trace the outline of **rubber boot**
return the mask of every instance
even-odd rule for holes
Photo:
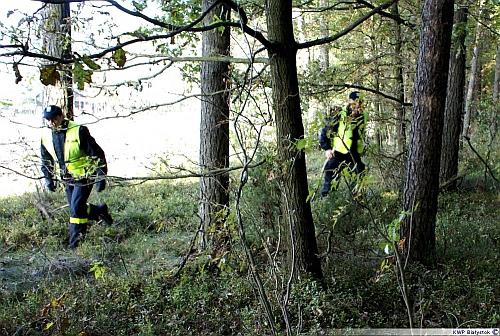
[[[109,213],[108,207],[106,203],[101,203],[103,204],[95,205],[90,204],[89,219],[97,221],[101,221],[106,225],[110,225],[114,223],[113,219]]]
[[[69,246],[72,251],[74,251],[82,240],[84,239],[87,232],[87,224],[74,224],[70,223],[69,227],[70,231]]]
[[[112,225],[114,221],[110,214],[109,215],[109,210],[107,205],[108,204],[104,203],[100,205],[99,206],[99,218],[107,225]]]

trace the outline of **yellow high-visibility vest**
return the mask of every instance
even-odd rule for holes
[[[80,125],[72,121],[68,121],[68,127],[66,131],[66,135],[64,147],[64,161],[68,172],[76,179],[80,179],[88,177],[93,173],[94,173],[97,167],[97,162],[86,154],[87,153],[80,149],[80,140],[79,133]],[[42,143],[47,150],[52,156],[57,165],[59,166],[52,139],[52,130],[48,129],[47,130],[42,137]]]
[[[367,113],[363,111],[363,118],[347,116],[347,110],[345,107],[341,112],[339,123],[338,131],[334,137],[332,146],[334,150],[344,154],[346,154],[349,152],[352,145],[352,138],[354,129],[358,126],[360,138],[356,140],[357,142],[356,146],[358,154],[363,152],[363,139],[365,135],[366,125],[368,117]]]

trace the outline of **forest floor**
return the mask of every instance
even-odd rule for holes
[[[358,200],[350,198],[345,186],[326,198],[313,200],[312,205],[324,275],[322,280],[304,278],[288,285],[288,275],[280,265],[277,192],[268,182],[269,172],[262,166],[254,172],[240,204],[246,230],[246,241],[252,253],[271,311],[263,309],[263,299],[244,253],[234,217],[230,216],[225,227],[213,231],[219,243],[209,250],[200,251],[192,244],[198,229],[197,207],[198,187],[196,181],[149,182],[138,185],[113,185],[104,193],[91,195],[91,202],[107,201],[116,220],[113,226],[93,225],[83,244],[74,253],[67,249],[67,209],[62,189],[53,194],[29,193],[0,199],[0,334],[37,335],[57,334],[64,335],[257,335],[294,333],[303,335],[334,334],[335,330],[354,328],[493,328],[500,324],[500,193],[494,188],[478,187],[474,178],[464,181],[456,192],[440,194],[436,228],[437,246],[437,264],[431,268],[410,264],[401,271],[383,238],[399,215],[400,196],[395,192],[370,185]],[[54,216],[53,220],[45,218],[33,204],[40,201]],[[319,153],[310,157],[320,165],[322,157]],[[317,167],[311,167],[311,176],[319,173]]]

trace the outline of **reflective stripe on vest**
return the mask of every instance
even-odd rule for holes
[[[65,138],[64,151],[64,159],[67,171],[75,178],[78,179],[86,178],[95,171],[97,167],[97,163],[88,156],[84,151],[80,149],[80,140],[79,133],[80,125],[69,120]],[[42,138],[43,145],[52,156],[58,165],[58,162],[53,143],[52,136],[52,130],[48,129],[49,132],[46,132]]]
[[[363,119],[359,120],[355,125],[353,117],[347,116],[347,111],[345,107],[341,113],[341,117],[339,123],[338,131],[333,140],[333,149],[338,152],[345,154],[347,154],[351,148],[352,142],[353,131],[356,126],[359,128],[360,137],[357,141],[356,147],[358,153],[363,153],[363,141],[367,119],[367,114],[363,112]]]

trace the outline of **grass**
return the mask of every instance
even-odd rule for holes
[[[85,241],[75,253],[67,249],[67,209],[63,192],[44,195],[29,194],[0,199],[0,334],[11,335],[227,335],[271,335],[271,329],[258,299],[259,294],[250,274],[231,217],[223,233],[228,236],[224,247],[215,251],[192,251],[189,261],[179,274],[175,276],[200,222],[196,216],[198,187],[194,182],[149,182],[141,185],[109,188],[104,194],[92,194],[91,202],[107,201],[116,221],[112,226],[93,225]],[[352,202],[345,184],[325,199],[314,199],[312,207],[325,277],[323,281],[304,279],[292,285],[286,306],[281,300],[286,276],[270,265],[263,249],[263,240],[272,248],[276,247],[278,204],[276,189],[268,181],[268,167],[261,167],[253,171],[241,203],[249,241],[275,317],[277,334],[285,334],[285,319],[295,334],[312,335],[340,328],[408,328],[408,316],[393,258],[381,249],[381,234],[399,214],[400,198],[394,190],[373,182],[363,196],[370,211]],[[498,327],[500,320],[500,264],[499,260],[500,242],[500,196],[495,189],[463,188],[440,196],[437,229],[438,266],[433,270],[410,264],[405,271],[412,314],[416,326],[425,328]],[[311,153],[309,158],[311,184],[320,179],[322,153]],[[32,202],[41,199],[55,215],[54,221],[45,220]]]

